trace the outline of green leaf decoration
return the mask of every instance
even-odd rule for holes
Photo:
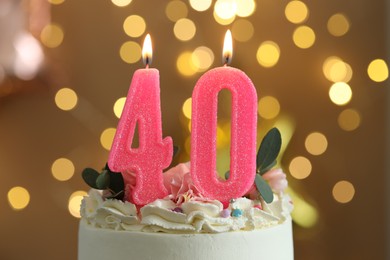
[[[257,154],[256,162],[257,168],[257,172],[261,174],[265,172],[264,169],[269,169],[270,165],[272,165],[276,159],[280,151],[281,145],[281,135],[278,129],[276,128],[272,128],[266,135],[263,139]]]
[[[255,184],[257,189],[262,197],[266,203],[271,203],[273,200],[273,193],[270,187],[266,181],[265,181],[261,175],[257,174],[256,175],[255,180]]]
[[[230,171],[228,170],[225,174],[225,180],[228,180],[230,176]]]
[[[110,176],[107,170],[105,170],[100,174],[99,175],[96,180],[96,184],[97,188],[101,190],[106,189],[109,187],[110,183]]]
[[[277,161],[275,159],[275,161],[266,167],[264,168],[259,169],[259,172],[257,172],[261,175],[262,175],[268,171],[270,170],[276,165]]]
[[[124,195],[124,182],[122,174],[119,172],[114,172],[110,170],[107,164],[106,163],[105,169],[107,172],[109,176],[109,189],[114,193],[111,197],[118,199],[122,199]]]
[[[122,200],[124,196],[124,182],[122,174],[119,172],[114,172],[109,169],[108,164],[106,164],[101,173],[91,168],[84,169],[82,173],[82,177],[87,184],[92,188],[102,190],[108,190],[113,194],[106,198],[113,198],[117,199]]]
[[[98,178],[99,174],[97,171],[91,168],[87,168],[83,170],[82,175],[83,180],[85,181],[87,185],[88,185],[92,188],[98,189],[98,187],[96,185],[96,179]]]

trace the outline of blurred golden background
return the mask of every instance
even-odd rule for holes
[[[222,65],[222,41],[227,29],[232,29],[234,52],[231,66],[244,70],[256,85],[259,99],[259,140],[271,127],[276,126],[281,130],[284,144],[281,165],[287,174],[294,203],[294,239],[296,259],[390,259],[389,238],[388,196],[387,189],[390,185],[386,158],[389,141],[387,137],[389,92],[388,67],[390,27],[390,3],[384,0],[369,1],[245,0],[172,0],[168,1],[112,0],[101,1],[87,0],[1,0],[0,5],[0,195],[0,259],[76,259],[80,200],[89,188],[81,179],[81,170],[86,167],[100,168],[104,166],[133,72],[142,67],[141,46],[146,33],[151,33],[154,52],[152,67],[160,69],[163,136],[170,136],[181,149],[174,163],[189,160],[191,103],[192,89],[201,75],[210,68]],[[218,150],[218,166],[220,171],[227,170],[229,149],[229,96],[221,95],[219,105]]]

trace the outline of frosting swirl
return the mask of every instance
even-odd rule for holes
[[[289,217],[293,207],[289,196],[282,193],[287,186],[286,176],[281,169],[270,170],[263,175],[264,179],[268,181],[275,194],[273,203],[267,204],[261,199],[255,186],[250,189],[247,195],[249,198],[240,198],[232,200],[225,210],[221,201],[204,198],[192,181],[190,173],[190,162],[180,164],[164,173],[164,184],[170,193],[166,198],[157,200],[137,210],[136,206],[130,202],[103,198],[103,193],[94,189],[90,190],[88,196],[83,199],[80,212],[83,219],[95,227],[118,230],[125,230],[151,232],[182,233],[216,233],[243,230],[251,230],[264,228],[284,222]],[[126,189],[127,194],[135,183],[130,183]]]
[[[96,227],[118,230],[125,230],[149,232],[184,233],[218,233],[231,231],[260,229],[281,223],[288,217],[292,209],[292,205],[290,199],[287,195],[278,196],[276,200],[270,204],[267,204],[262,201],[243,198],[236,199],[230,203],[228,209],[223,209],[222,203],[216,200],[202,201],[192,200],[182,203],[180,207],[169,198],[159,199],[141,208],[138,216],[137,210],[134,204],[113,199],[103,200],[99,191],[91,190],[88,197],[84,197],[81,208],[81,215],[88,223]],[[226,216],[225,212],[231,212]]]

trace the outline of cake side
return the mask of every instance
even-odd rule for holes
[[[258,230],[217,233],[177,234],[138,232],[118,231],[107,229],[96,228],[88,224],[84,221],[80,221],[79,234],[79,241],[78,260],[100,260],[113,259],[120,260],[131,259],[144,260],[148,259],[191,260],[218,259],[229,260],[235,260],[239,259],[248,260],[293,260],[293,254],[292,226],[290,217],[282,223],[274,226]]]

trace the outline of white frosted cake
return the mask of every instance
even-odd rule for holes
[[[202,260],[206,259],[221,260],[289,260],[294,259],[293,252],[292,226],[290,214],[293,207],[289,196],[282,192],[287,186],[286,175],[279,169],[269,170],[261,176],[272,189],[274,197],[271,203],[266,203],[255,186],[242,198],[232,199],[226,208],[220,201],[207,199],[198,192],[191,179],[189,163],[185,163],[172,168],[164,174],[164,185],[171,193],[165,198],[156,200],[142,207],[138,207],[130,202],[119,199],[107,198],[110,192],[91,189],[88,196],[84,198],[81,207],[81,219],[79,229],[78,260],[102,260],[113,259],[117,260],[132,259],[142,260],[146,259],[173,260]]]

